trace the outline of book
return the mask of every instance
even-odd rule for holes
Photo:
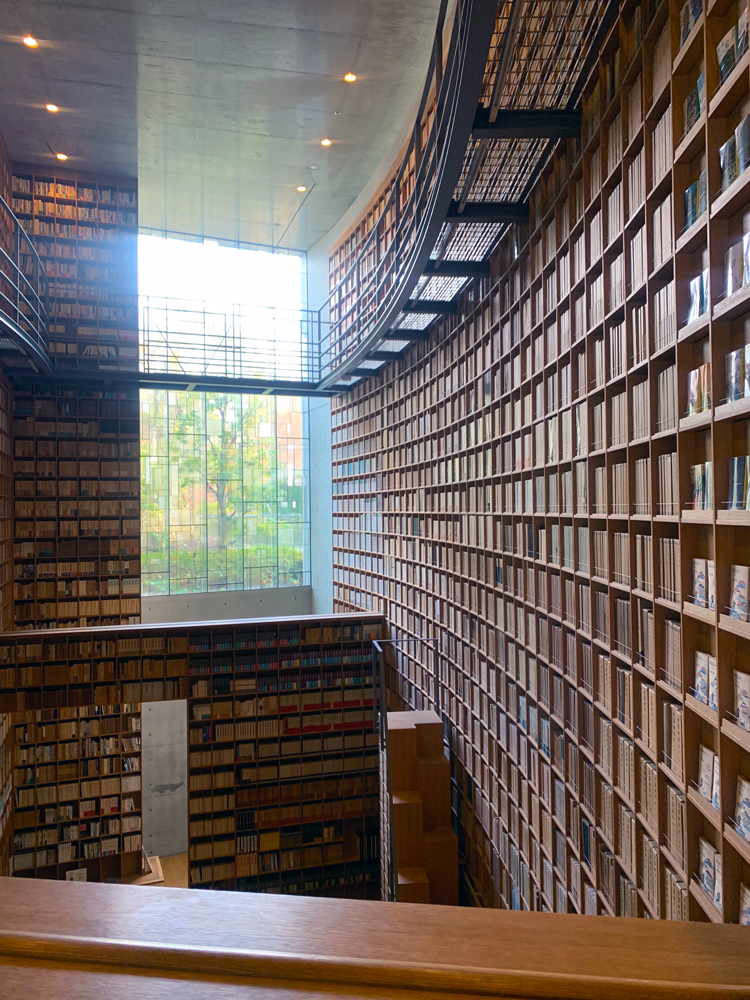
[[[706,560],[699,558],[693,558],[693,597],[697,606],[702,607],[706,607]]]
[[[711,801],[712,805],[717,811],[720,810],[720,780],[719,759],[718,755],[714,755],[712,786]]]
[[[708,706],[715,711],[718,711],[718,692],[717,669],[717,661],[715,656],[709,656],[708,663]]]
[[[731,510],[744,510],[747,492],[747,456],[736,456],[730,460],[729,467],[729,489],[728,508]]]
[[[750,732],[750,675],[734,669],[734,708],[736,721],[738,726],[747,732]]]
[[[730,247],[725,256],[725,263],[726,285],[725,290],[727,298],[742,287],[743,281],[743,256],[744,250],[742,241]]]
[[[716,604],[715,571],[715,567],[714,560],[707,560],[707,573],[706,577],[707,587],[707,605],[710,610],[715,610]],[[709,468],[709,479],[708,496],[709,502],[706,509],[713,509],[713,502],[710,471]]]
[[[709,801],[711,801],[713,786],[713,782],[714,760],[715,756],[714,751],[702,744],[699,751],[698,780],[698,789],[703,797]]]
[[[746,115],[736,127],[734,132],[736,148],[737,170],[738,177],[750,164],[750,115]]]
[[[700,838],[700,880],[704,889],[712,899],[714,894],[715,874],[715,867],[716,849],[704,838]]]
[[[738,774],[737,781],[737,795],[735,815],[735,826],[738,833],[743,839],[750,843],[750,780]]]
[[[722,184],[722,191],[725,191],[734,181],[737,177],[737,161],[736,138],[734,134],[719,148],[720,165],[720,169]]]
[[[744,0],[740,11],[736,28],[736,40],[735,44],[736,58],[738,61],[748,50],[748,10],[746,0]]]
[[[738,924],[745,926],[750,926],[750,888],[743,883],[740,884],[739,905],[739,917]]]
[[[750,571],[748,566],[732,565],[731,582],[730,616],[741,621],[748,621],[748,603],[747,596]]]
[[[689,372],[688,377],[688,395],[687,399],[688,415],[694,415],[701,411],[702,407],[700,388],[700,369],[694,369]]]
[[[730,29],[723,37],[717,46],[717,58],[719,66],[720,78],[721,84],[725,81],[732,71],[736,62],[736,26]]]
[[[726,359],[726,389],[727,401],[733,401],[743,398],[744,392],[745,370],[745,353],[744,349],[729,352]]]
[[[702,651],[696,651],[695,656],[695,675],[694,690],[696,699],[704,704],[708,705],[708,666],[709,654]]]
[[[714,890],[713,901],[719,911],[722,911],[723,907],[722,878],[722,855],[717,851],[715,856],[714,867]]]

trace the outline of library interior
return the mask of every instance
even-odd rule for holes
[[[750,68],[748,0],[328,0],[275,2],[5,0],[0,37],[0,999],[162,998],[429,995],[688,1000],[750,997]]]

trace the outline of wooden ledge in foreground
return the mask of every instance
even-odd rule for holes
[[[305,997],[491,996],[601,1000],[750,998],[750,929],[736,926],[561,915],[282,896],[3,878],[0,882],[0,1000],[245,1000],[288,1000]]]

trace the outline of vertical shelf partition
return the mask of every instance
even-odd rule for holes
[[[465,289],[458,316],[434,323],[430,343],[413,347],[404,360],[332,405],[335,608],[383,610],[398,636],[440,636],[445,704],[454,758],[455,814],[471,893],[488,904],[612,915],[738,922],[741,886],[750,887],[750,844],[736,827],[738,781],[750,779],[750,734],[736,717],[734,669],[750,673],[750,623],[731,615],[734,565],[750,566],[750,512],[743,478],[740,502],[730,503],[731,460],[750,454],[750,397],[726,384],[728,353],[750,349],[750,270],[741,243],[750,226],[750,156],[743,125],[750,110],[750,72],[741,4],[732,0],[626,2],[584,89],[582,141],[558,143],[530,197],[530,227],[513,227],[492,256],[492,277]],[[434,702],[433,680],[416,644],[400,649],[391,681],[404,703],[419,709]],[[717,664],[715,708],[696,668],[710,656]],[[717,48],[739,20],[739,52],[720,67]],[[715,578],[714,606],[699,587]],[[719,760],[715,805],[712,754]],[[724,144],[737,135],[738,160]],[[727,286],[730,259],[736,264],[734,285]],[[711,892],[710,865],[721,892]]]

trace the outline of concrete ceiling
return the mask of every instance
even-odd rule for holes
[[[307,250],[330,230],[357,197],[393,143],[424,83],[440,0],[194,0],[4,0],[0,30],[0,127],[13,160],[53,165],[55,152],[67,152],[71,169],[139,178],[140,225],[148,228]],[[39,39],[38,49],[28,49],[20,40],[28,33]],[[341,78],[350,69],[359,76],[351,85]],[[56,116],[43,109],[48,101],[61,107]],[[327,150],[319,144],[325,136],[333,141]]]

